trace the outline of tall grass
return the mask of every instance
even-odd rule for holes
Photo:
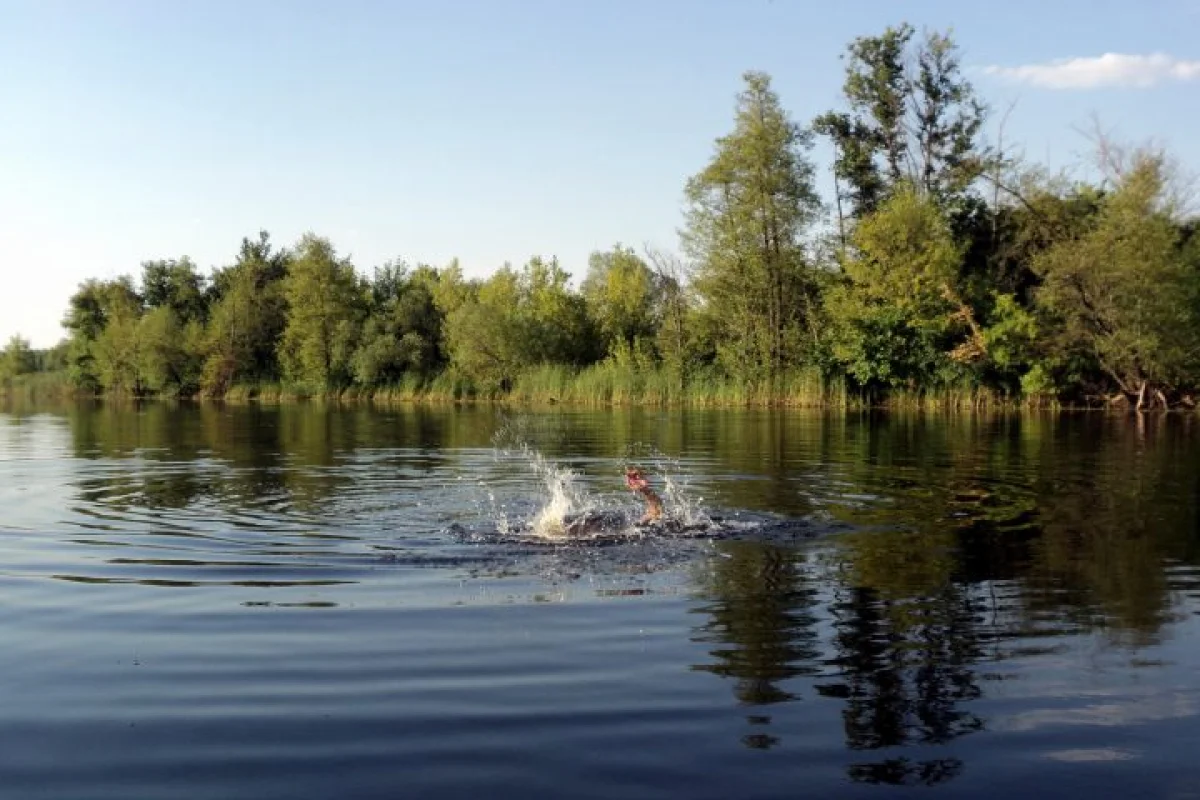
[[[584,368],[551,364],[529,367],[516,375],[507,390],[479,385],[452,368],[427,379],[411,374],[394,384],[377,387],[349,387],[335,392],[321,392],[308,387],[275,382],[237,384],[222,395],[208,398],[234,404],[256,403],[269,404],[304,401],[343,404],[366,403],[378,405],[425,404],[497,404],[534,407],[562,405],[592,408],[621,407],[737,408],[750,407],[817,408],[849,411],[876,408],[930,412],[981,412],[1019,410],[1064,410],[1064,406],[1048,396],[1019,398],[970,385],[917,390],[898,389],[882,394],[867,394],[851,389],[841,377],[827,379],[814,369],[788,370],[770,381],[740,381],[714,370],[699,370],[685,376],[663,364],[640,365],[611,359]],[[0,382],[0,398],[30,402],[78,397],[64,372],[31,374]]]
[[[308,395],[303,392],[276,382],[261,382],[263,383],[236,384],[226,391],[223,395],[213,398],[236,404],[255,402],[270,404],[305,399]]]
[[[533,407],[564,405],[591,408],[640,406],[698,408],[774,407],[858,410],[874,407],[929,411],[982,411],[1018,408],[1029,404],[975,387],[945,388],[934,390],[900,390],[873,396],[851,390],[842,378],[826,379],[816,370],[790,370],[770,381],[741,381],[713,371],[700,371],[684,378],[666,366],[639,367],[609,360],[581,368],[556,364],[537,365],[518,372],[508,389],[481,387],[452,369],[428,379],[408,375],[399,383],[373,388],[351,387],[328,394],[275,384],[233,387],[224,397],[225,401],[274,403],[307,399],[319,402],[389,404],[497,404]]]
[[[712,408],[721,407],[783,406],[790,407],[851,407],[853,403],[842,382],[826,382],[816,371],[795,371],[786,373],[770,383],[740,381],[710,372],[701,372],[684,379],[675,371],[663,366],[642,367],[607,361],[580,369],[558,365],[544,365],[524,371],[516,379],[510,392],[500,398],[504,402],[526,405],[564,404],[588,407],[631,406]]]
[[[381,405],[390,405],[411,403],[448,404],[473,401],[476,396],[476,390],[472,382],[460,375],[448,370],[440,373],[431,379],[425,379],[413,374],[406,375],[399,383],[361,390],[354,394],[355,398]],[[345,399],[350,392],[343,392],[340,398]]]
[[[982,412],[1019,410],[1061,410],[1062,406],[1051,397],[1011,397],[983,387],[966,385],[917,390],[900,389],[874,395],[852,389],[842,377],[827,378],[815,369],[787,370],[773,380],[755,381],[738,380],[714,371],[699,371],[682,380],[678,374],[661,365],[646,368],[606,361],[579,370],[560,365],[545,365],[526,370],[517,377],[510,392],[485,398],[520,405],[565,404],[586,407],[631,406],[709,408],[770,407],[857,410],[877,408],[931,412]]]
[[[50,400],[60,400],[74,397],[80,394],[71,383],[65,371],[35,372],[0,380],[0,398],[10,401],[35,402]]]

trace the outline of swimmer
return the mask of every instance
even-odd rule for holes
[[[595,535],[619,531],[624,525],[624,517],[618,512],[609,511],[605,512],[588,512],[565,520],[565,531],[571,536]],[[646,513],[634,524],[643,525],[662,520],[664,516],[663,504],[659,496],[651,489],[643,471],[639,468],[631,467],[625,470],[626,486],[643,498],[647,505]]]
[[[663,519],[663,504],[658,495],[651,489],[643,471],[636,467],[628,467],[625,471],[625,480],[627,487],[643,498],[647,505],[646,512],[637,524],[644,524]]]

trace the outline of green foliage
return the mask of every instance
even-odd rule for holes
[[[982,331],[982,338],[989,369],[994,372],[996,383],[1011,391],[1027,386],[1036,389],[1029,393],[1038,394],[1044,393],[1048,388],[1043,371],[1031,376],[1027,370],[1031,370],[1036,358],[1039,339],[1039,328],[1035,314],[1019,304],[1013,294],[994,294],[991,324]]]
[[[210,318],[203,350],[205,356],[201,384],[206,393],[220,396],[239,383],[278,381],[281,375],[277,348],[287,321],[287,302],[283,292],[283,284],[291,259],[289,251],[275,251],[266,232],[260,232],[258,242],[243,238],[238,258],[234,265],[215,274],[209,292]]]
[[[590,362],[599,355],[594,332],[589,320],[585,301],[568,286],[569,274],[561,268],[557,258],[545,259],[536,257],[527,262],[518,285],[519,290],[518,309],[524,335],[524,345],[533,363],[559,363],[577,365]]]
[[[856,219],[874,212],[901,183],[911,184],[949,208],[962,211],[970,204],[966,192],[989,161],[977,141],[985,116],[985,107],[976,99],[973,87],[962,75],[958,49],[948,34],[931,32],[914,44],[914,28],[906,23],[886,30],[878,36],[858,37],[847,47],[843,94],[849,111],[829,111],[814,120],[815,131],[831,139],[835,147],[834,173],[839,182],[837,204],[848,203],[847,214]]]
[[[407,374],[426,379],[445,363],[440,340],[444,317],[435,300],[440,283],[436,270],[424,266],[412,273],[401,262],[378,268],[369,294],[367,315],[360,342],[353,356],[353,370],[356,381],[365,386],[392,385],[402,382]]]
[[[143,390],[168,395],[190,395],[199,390],[203,363],[204,329],[197,319],[182,325],[171,307],[164,304],[146,313],[139,322],[136,338],[139,343],[137,371]]]
[[[477,298],[479,286],[478,281],[469,281],[464,278],[461,266],[456,258],[450,265],[439,273],[436,282],[431,286],[436,306],[443,316],[447,316],[460,308],[469,301]]]
[[[203,320],[207,317],[208,299],[205,294],[204,280],[191,260],[185,256],[179,260],[146,261],[143,265],[142,294],[146,309],[169,308],[177,320],[183,323]]]
[[[944,385],[961,376],[949,357],[956,327],[953,316],[957,308],[954,286],[963,254],[952,238],[945,218],[931,200],[903,186],[875,212],[863,219],[853,232],[854,251],[844,260],[845,280],[828,292],[827,307],[834,326],[833,353],[856,383],[867,389]]]
[[[1038,363],[1033,365],[1020,379],[1020,387],[1021,393],[1030,398],[1035,398],[1040,396],[1054,393],[1056,389],[1055,382],[1046,365]]]
[[[28,340],[18,335],[13,335],[0,353],[0,380],[13,378],[33,372],[37,369],[37,360]]]
[[[1052,352],[1062,359],[1074,354],[1090,357],[1120,390],[1133,395],[1155,386],[1173,387],[1196,380],[1200,366],[1200,307],[1197,303],[1197,275],[1182,251],[1180,229],[1166,200],[1166,185],[1162,158],[1143,153],[1110,193],[1100,201],[1098,212],[1089,219],[1081,232],[1053,244],[1034,259],[1033,267],[1043,281],[1036,293],[1036,303],[1053,332]]]
[[[68,373],[73,385],[88,392],[107,387],[117,391],[130,391],[136,387],[136,371],[130,364],[128,351],[136,346],[132,341],[131,328],[135,328],[142,305],[142,299],[135,290],[131,277],[122,276],[112,281],[87,280],[83,283],[72,297],[63,324],[69,333],[68,356]]]
[[[733,132],[717,140],[715,155],[706,167],[688,181],[685,192],[688,203],[683,243],[697,266],[695,286],[701,302],[699,313],[706,318],[702,323],[712,333],[717,363],[730,375],[749,380],[769,379],[803,358],[803,324],[813,305],[812,281],[801,238],[813,220],[820,203],[813,188],[813,167],[807,156],[812,136],[788,118],[765,73],[749,72],[744,75],[745,87],[738,97]]]
[[[553,363],[579,365],[593,360],[596,344],[584,299],[570,290],[567,284],[568,276],[555,259],[547,260],[535,256],[519,273],[507,265],[478,287],[478,293],[466,300],[446,317],[446,341],[453,368],[473,380],[486,391],[510,387],[520,370],[531,365]]]
[[[103,387],[111,392],[121,394],[141,394],[145,388],[141,369],[143,364],[142,343],[140,337],[140,326],[137,318],[123,315],[111,319],[93,346],[98,380]]]
[[[112,392],[140,394],[144,388],[140,369],[141,359],[140,319],[142,311],[142,299],[133,288],[130,277],[125,276],[97,286],[98,306],[104,326],[94,340],[85,341],[86,355],[95,371],[91,374],[99,385]]]
[[[518,306],[520,299],[519,275],[506,266],[481,285],[476,295],[465,300],[446,316],[445,340],[454,369],[487,390],[510,385],[518,370],[532,361],[520,348],[523,338]]]
[[[843,91],[850,112],[827,112],[814,121],[815,131],[833,139],[836,148],[835,175],[847,183],[846,193],[857,216],[871,213],[885,197],[887,186],[901,179],[903,160],[905,100],[908,91],[904,60],[905,52],[913,33],[911,26],[903,25],[898,28],[887,28],[881,36],[856,38],[847,48],[846,76]]]
[[[603,352],[611,352],[614,348],[631,346],[635,341],[652,337],[658,328],[653,274],[643,260],[630,249],[617,244],[610,252],[594,252],[589,259],[588,273],[581,286],[583,296],[590,316],[603,341]]]
[[[348,260],[338,258],[332,244],[328,240],[306,233],[297,246],[295,256],[283,281],[283,290],[289,309],[280,347],[281,360],[286,378],[296,385],[318,393],[339,389],[349,385],[353,373],[351,360],[364,314],[365,299],[353,266]]]
[[[48,350],[36,351],[38,371],[60,373],[65,372],[68,364],[68,342],[64,339]]]

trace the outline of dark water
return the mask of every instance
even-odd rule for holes
[[[872,797],[937,792],[939,796],[1200,798],[1200,419],[1180,417],[1135,421],[1097,416],[958,418],[731,412],[556,413],[512,418],[487,410],[147,407],[15,409],[0,414],[0,796],[18,798],[661,798]],[[680,488],[673,500],[739,522],[738,537],[642,535],[586,543],[503,535],[505,521],[527,519],[551,499],[545,478],[556,467],[576,470],[575,499],[636,512],[619,470],[631,456]]]

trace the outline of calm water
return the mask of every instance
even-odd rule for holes
[[[1200,797],[1200,419],[1177,417],[1136,422],[1093,415],[986,419],[733,412],[503,414],[481,410],[172,407],[168,405],[0,410],[0,796],[18,798],[710,798],[940,796]],[[634,511],[619,470],[630,457],[646,465],[679,513],[720,515],[736,523],[738,536],[649,535],[572,543],[510,532],[552,501]]]

